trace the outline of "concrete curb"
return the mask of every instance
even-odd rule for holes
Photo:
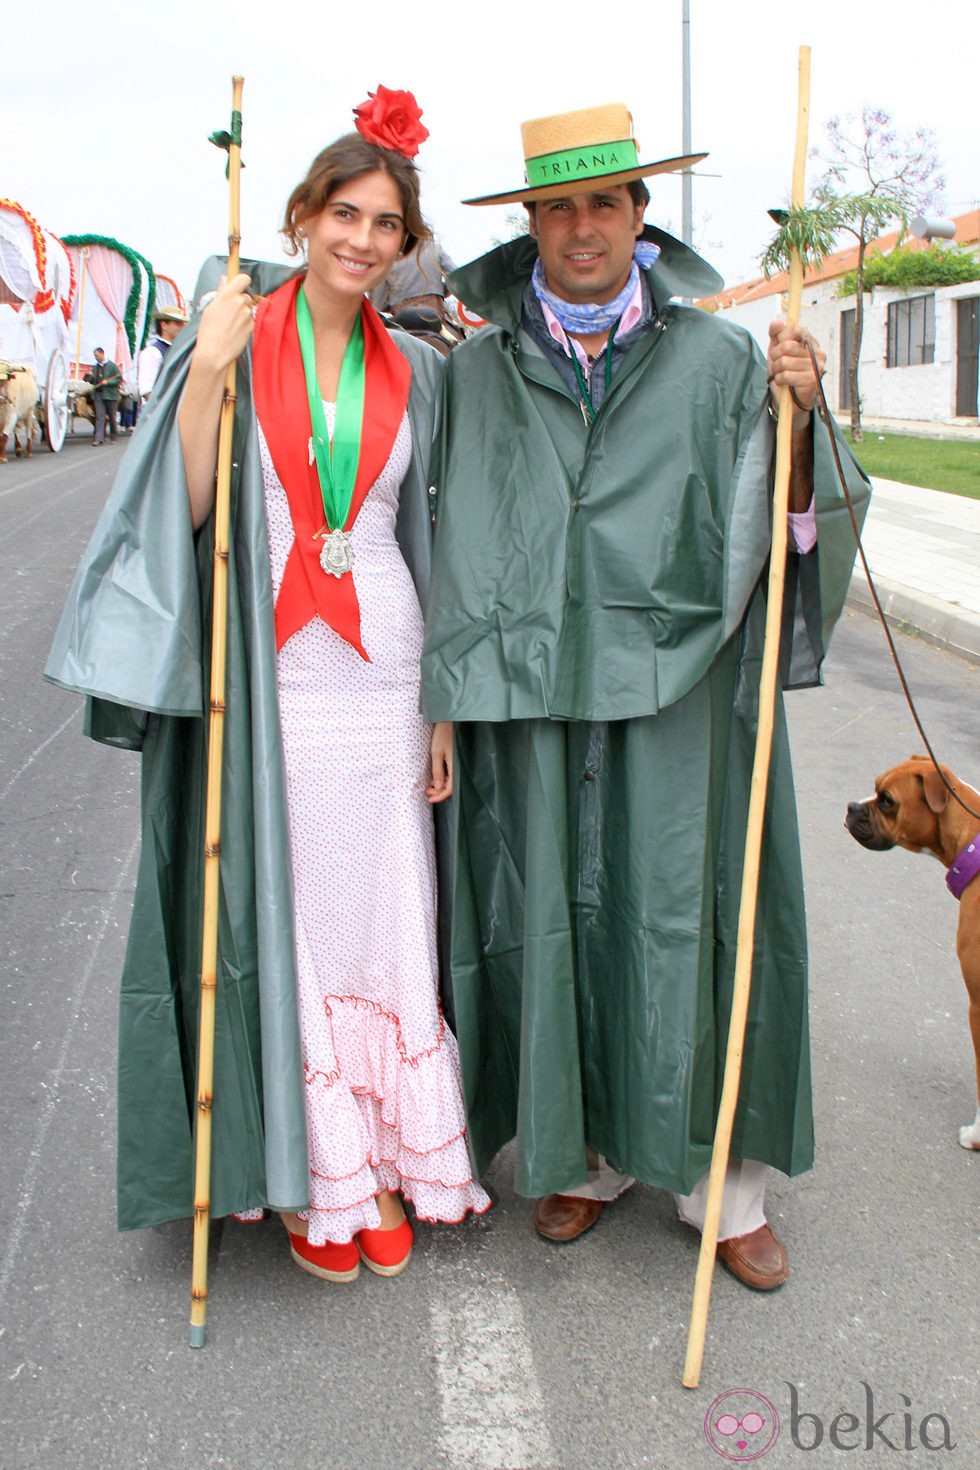
[[[875,585],[879,599],[889,625],[975,663],[980,663],[980,616],[970,611],[918,591],[876,577]],[[877,613],[863,572],[860,568],[853,574],[845,605],[876,617]]]

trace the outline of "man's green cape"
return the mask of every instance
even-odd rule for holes
[[[533,239],[510,242],[452,277],[459,299],[499,326],[481,331],[448,359],[446,431],[423,671],[423,698],[429,718],[457,720],[456,849],[451,975],[472,1142],[480,1167],[516,1135],[516,1189],[531,1196],[571,1188],[585,1179],[587,1143],[639,1180],[687,1193],[709,1164],[728,1026],[764,625],[772,482],[766,363],[746,333],[668,298],[698,293],[715,275],[678,241],[648,228],[662,252],[649,275],[660,321],[627,349],[590,427],[575,395],[521,323],[522,294],[537,252]],[[803,886],[789,750],[781,699],[777,707],[752,993],[733,1152],[795,1174],[812,1163],[812,1136]],[[823,426],[815,427],[817,550],[789,560],[784,642],[785,684],[813,683],[843,601],[856,548]],[[862,513],[868,485],[845,448],[852,493]]]

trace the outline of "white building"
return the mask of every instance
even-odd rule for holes
[[[864,325],[859,372],[862,414],[870,418],[893,418],[937,422],[978,421],[978,346],[980,342],[980,280],[954,286],[900,290],[876,287],[864,296]],[[828,256],[819,268],[805,274],[801,306],[801,321],[811,329],[827,353],[825,389],[831,410],[844,414],[849,407],[847,369],[855,315],[855,297],[838,297],[839,279],[856,266],[857,247]],[[729,288],[698,304],[743,325],[766,350],[769,323],[780,312],[788,282],[786,273]],[[980,210],[956,217],[956,243],[980,252]],[[890,252],[898,243],[897,233],[879,237],[869,248],[869,254]],[[925,242],[911,241],[911,248],[923,248]]]

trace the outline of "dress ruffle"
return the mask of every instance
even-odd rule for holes
[[[480,1213],[489,1207],[490,1199],[474,1179],[466,1141],[459,1064],[455,1039],[440,1016],[439,1034],[431,1047],[413,1055],[407,1050],[398,1017],[375,1002],[354,996],[329,996],[324,1004],[334,1042],[334,1065],[327,1070],[306,1068],[311,1195],[308,1232],[313,1243],[348,1240],[359,1228],[377,1228],[380,1222],[375,1197],[381,1189],[398,1190],[412,1202],[419,1218],[456,1223],[470,1211]]]

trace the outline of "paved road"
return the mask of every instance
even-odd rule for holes
[[[183,1224],[119,1237],[113,1221],[115,996],[136,860],[138,761],[82,740],[79,702],[40,683],[39,673],[67,585],[122,448],[93,452],[79,439],[59,456],[0,467],[0,530],[3,704],[0,713],[0,820],[3,824],[3,1180],[0,1223],[0,1467],[152,1470],[471,1467],[482,1470],[647,1466],[691,1470],[731,1463],[708,1446],[701,1425],[715,1396],[746,1386],[770,1399],[784,1422],[765,1467],[846,1465],[830,1437],[833,1418],[839,1443],[865,1445],[868,1383],[879,1429],[861,1462],[979,1464],[977,1287],[979,1157],[958,1149],[956,1130],[973,1116],[973,1078],[964,993],[952,946],[957,912],[936,863],[906,854],[868,855],[842,831],[844,801],[867,792],[876,772],[919,747],[875,625],[859,612],[845,615],[829,662],[826,688],[790,696],[811,925],[818,1166],[811,1176],[770,1188],[771,1214],[790,1251],[792,1279],[774,1298],[750,1293],[721,1272],[715,1282],[702,1386],[691,1393],[679,1387],[697,1250],[663,1194],[638,1187],[576,1245],[555,1248],[532,1236],[527,1203],[513,1197],[506,1155],[490,1175],[498,1203],[488,1216],[459,1228],[422,1229],[410,1271],[393,1283],[368,1276],[347,1287],[319,1286],[290,1265],[279,1225],[214,1227],[207,1349],[187,1348],[190,1230]],[[976,731],[980,670],[970,662],[902,637],[906,665],[941,757],[964,775],[980,778]],[[957,1449],[928,1456],[917,1435],[926,1415],[944,1415]],[[945,1432],[935,1416],[924,1425],[930,1444]],[[905,1453],[905,1414],[916,1451]]]

